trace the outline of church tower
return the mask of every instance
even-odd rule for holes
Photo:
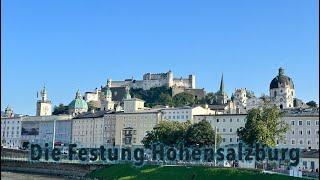
[[[103,93],[101,104],[102,109],[105,110],[114,110],[114,102],[112,100],[112,93],[110,89],[111,85],[111,79],[108,79],[107,81],[107,85]]]
[[[224,89],[224,84],[223,73],[222,75],[220,85],[219,91],[216,94],[216,100],[218,104],[222,105],[227,103],[228,96],[227,95]]]
[[[14,117],[14,115],[13,111],[11,107],[8,106],[10,105],[8,105],[5,110],[4,117],[6,117],[10,118]]]
[[[293,108],[294,106],[293,104],[295,96],[295,91],[293,82],[291,78],[285,75],[284,70],[284,69],[280,67],[278,71],[278,75],[271,81],[270,86],[269,93],[270,91],[270,96],[272,103],[281,109],[286,108]]]
[[[43,88],[40,92],[40,98],[37,102],[37,107],[36,116],[48,116],[52,115],[52,105],[50,100],[48,100],[47,96],[47,92],[44,86]],[[38,97],[38,92],[37,95]]]

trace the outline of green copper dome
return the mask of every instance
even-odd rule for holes
[[[76,97],[69,105],[69,109],[83,109],[88,110],[88,106],[86,101],[82,99],[81,95],[80,95],[79,91],[77,91],[76,96]]]

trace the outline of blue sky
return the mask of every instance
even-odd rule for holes
[[[284,67],[287,75],[293,78],[297,97],[305,101],[319,100],[319,53],[318,2],[314,0],[245,0],[241,1],[233,0],[220,1],[216,0],[198,1],[178,0],[174,1],[166,0],[159,1],[141,0],[132,1],[76,0],[49,0],[45,1],[35,0],[2,0],[1,29],[1,111],[9,104],[16,113],[34,115],[36,106],[36,92],[45,84],[53,104],[68,103],[74,98],[77,89],[83,92],[105,85],[108,77],[117,80],[133,77],[140,80],[145,72],[165,72],[171,69],[176,77],[196,74],[196,86],[209,92],[218,90],[221,73],[224,73],[225,86],[229,95],[237,88],[245,87],[254,91],[256,95],[268,94],[269,83],[276,74],[280,66]]]

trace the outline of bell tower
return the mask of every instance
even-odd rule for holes
[[[37,107],[36,116],[48,116],[52,115],[52,105],[50,100],[48,100],[47,96],[47,92],[45,86],[44,86],[42,90],[40,92],[40,97],[38,101],[37,102]],[[38,96],[39,92],[38,94],[37,92],[37,98]]]

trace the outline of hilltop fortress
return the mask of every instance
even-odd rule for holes
[[[136,89],[140,88],[144,90],[148,90],[151,88],[156,87],[160,87],[164,86],[169,87],[177,87],[182,88],[180,87],[186,88],[195,89],[195,76],[193,75],[189,75],[188,78],[174,78],[173,75],[172,71],[169,70],[168,72],[164,73],[147,73],[143,75],[143,79],[141,80],[136,80],[132,78],[130,79],[126,79],[123,81],[112,81],[112,87],[121,87],[128,86],[131,88]]]

